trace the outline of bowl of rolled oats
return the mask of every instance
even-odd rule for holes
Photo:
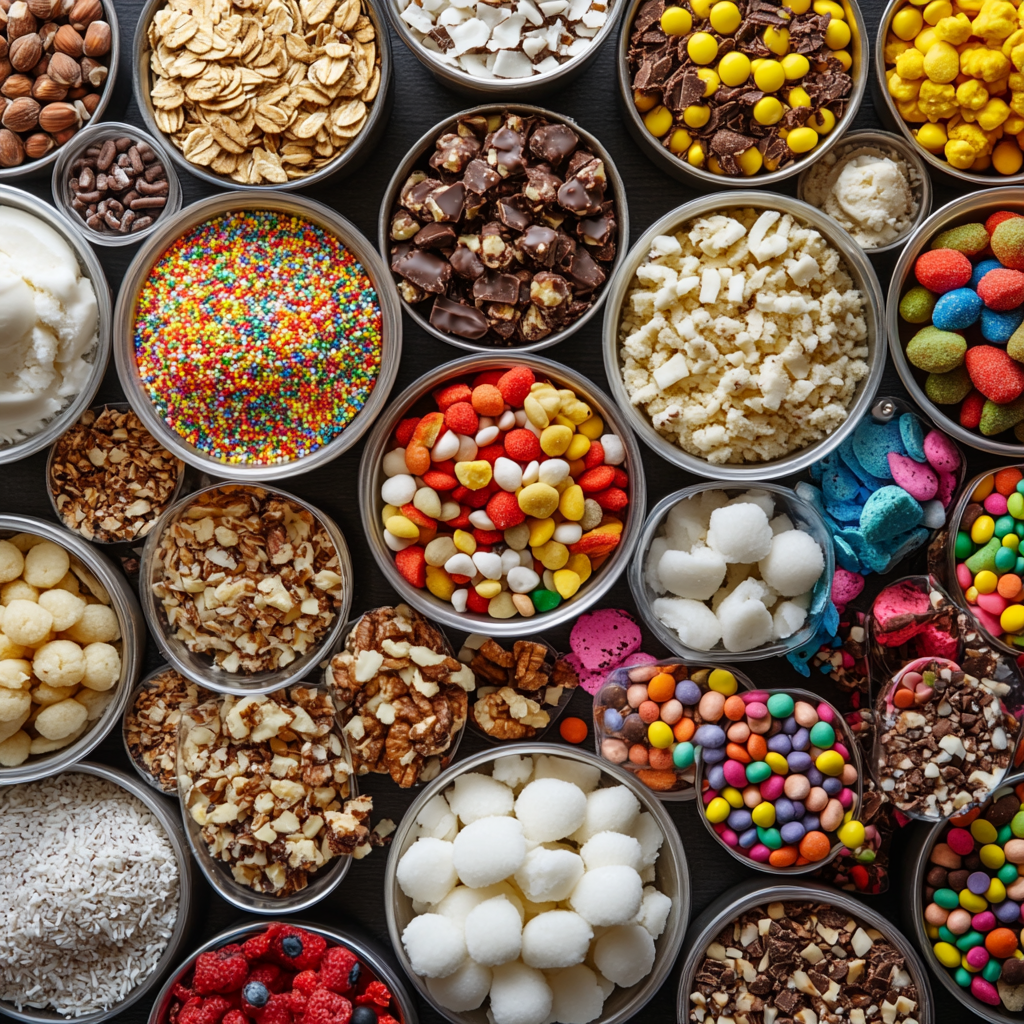
[[[386,126],[391,104],[391,55],[386,22],[368,0],[307,0],[300,4],[283,5],[274,0],[204,0],[186,5],[170,0],[149,0],[139,18],[133,46],[133,84],[135,98],[147,130],[166,139],[177,166],[218,187],[289,190],[315,185],[339,173],[353,171],[371,151]]]
[[[245,695],[264,694],[296,682],[313,670],[320,656],[340,638],[352,600],[353,576],[347,544],[337,525],[326,514],[286,492],[254,485],[220,484],[189,494],[167,510],[147,537],[140,564],[140,590],[146,621],[169,665],[185,676],[217,692]]]

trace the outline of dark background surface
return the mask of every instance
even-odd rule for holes
[[[350,176],[302,192],[333,207],[353,221],[369,239],[376,240],[378,211],[386,184],[414,141],[434,124],[475,103],[442,87],[392,33],[395,80],[394,108],[382,140],[362,168]],[[657,217],[700,194],[657,170],[629,136],[621,118],[615,72],[615,41],[610,38],[595,61],[580,77],[537,103],[572,117],[599,138],[610,151],[627,186],[632,238],[637,239]],[[284,481],[284,487],[327,511],[339,523],[351,550],[357,584],[352,614],[395,600],[366,547],[354,486],[362,448],[362,444],[324,467]],[[385,849],[353,865],[342,885],[303,917],[343,929],[352,928],[390,948],[384,912]],[[668,804],[686,849],[691,879],[691,919],[729,887],[755,876],[770,884],[772,877],[751,871],[723,853],[702,826],[693,803]],[[55,520],[45,491],[46,450],[4,469],[0,509]],[[142,124],[130,90],[132,41],[142,0],[115,0],[121,31],[121,67],[106,119]],[[432,338],[405,317],[403,359],[393,391],[395,395],[429,369],[465,354]],[[583,373],[607,391],[601,351],[600,315],[567,341],[541,353]],[[220,899],[200,877],[190,949],[241,919],[241,913]],[[816,672],[806,682],[782,659],[743,665],[757,686],[810,686],[829,697],[832,684]],[[650,507],[668,493],[697,480],[642,447]],[[401,791],[386,777],[364,776],[359,787],[375,797],[375,817],[400,818],[416,792]],[[902,920],[901,852],[908,836],[896,836],[892,856],[892,886],[887,894],[864,900],[910,933],[909,920]],[[635,1020],[666,1022],[675,1019],[679,963],[660,991]],[[96,248],[115,296],[137,247]],[[937,1019],[945,1024],[963,1024],[977,1017],[953,1001],[936,981]],[[133,772],[116,730],[93,752],[92,759]],[[935,210],[971,187],[934,173]],[[924,570],[923,553],[919,552],[886,577],[868,577],[869,593],[895,578]],[[852,126],[859,128],[884,128],[872,100],[874,68],[870,87]],[[185,205],[217,191],[179,170]],[[112,359],[97,401],[124,400]],[[117,1024],[140,1024],[148,1018],[150,1000],[109,1018]],[[882,0],[867,0],[862,4],[872,44],[883,9]],[[872,259],[885,295],[898,252]],[[636,610],[623,578],[602,605]],[[890,361],[879,394],[908,397]],[[580,689],[566,712],[590,721],[590,697]],[[999,459],[971,450],[968,476],[999,464]],[[18,184],[52,203],[49,177]],[[147,641],[144,674],[156,668],[162,660],[152,640]],[[544,634],[560,650],[568,650],[568,628]],[[482,741],[470,731],[460,749],[462,756],[482,748]],[[420,1000],[420,1019],[427,1024],[438,1024],[443,1019]],[[656,655],[666,654],[651,637],[642,649]],[[796,175],[776,189],[795,196]]]

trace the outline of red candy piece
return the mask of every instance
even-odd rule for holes
[[[472,386],[474,388],[483,384],[488,384],[496,386],[506,371],[499,369],[494,369],[481,372],[474,378]]]
[[[401,420],[395,430],[395,436],[400,447],[407,447],[419,422],[420,417],[414,417]]]
[[[468,588],[467,610],[477,614],[486,614],[489,606],[489,599],[483,597],[478,594],[474,588]]]
[[[870,883],[870,877],[868,871],[863,865],[857,864],[852,867],[850,871],[850,877],[857,889],[863,891],[867,889]]]
[[[947,835],[946,841],[950,848],[956,853],[961,856],[967,856],[973,851],[974,845],[973,837],[968,830],[960,828],[952,828]]]
[[[979,345],[968,349],[965,359],[965,364],[971,380],[977,390],[987,398],[998,404],[1006,404],[1018,398],[1024,390],[1024,367],[1009,356],[1005,349],[989,345]]]
[[[985,399],[978,391],[972,391],[963,401],[960,408],[959,417],[960,424],[967,429],[975,429],[979,427]]]
[[[477,455],[477,460],[481,460],[486,461],[493,466],[497,459],[506,455],[506,448],[501,442],[496,442],[479,449]]]
[[[1024,274],[1017,270],[1001,268],[989,271],[981,280],[977,288],[977,293],[988,308],[998,311],[1011,310],[1024,303]]]
[[[249,965],[240,945],[230,944],[218,950],[201,953],[197,959],[194,972],[193,989],[200,995],[231,992],[241,988],[249,973]]]
[[[401,514],[420,528],[430,529],[436,527],[436,522],[411,503],[408,503],[400,507]]]
[[[973,268],[968,257],[959,251],[951,249],[937,249],[926,252],[919,257],[915,265],[915,274],[919,283],[928,290],[941,294],[964,286],[969,282]]]
[[[614,486],[618,488],[624,488],[628,486],[629,479],[627,474],[620,467],[615,467],[615,474],[613,482]]]
[[[590,496],[598,503],[600,507],[606,511],[618,511],[626,507],[629,501],[628,496],[625,491],[617,487],[612,487]]]
[[[458,481],[453,472],[446,469],[434,468],[421,475],[425,485],[439,492],[452,490],[458,486]],[[454,468],[454,464],[449,461],[442,464]],[[443,465],[439,463],[435,467]]]
[[[524,366],[515,366],[502,375],[497,382],[496,386],[501,393],[506,403],[513,407],[521,407],[536,379],[535,375],[532,370]]]
[[[1022,215],[1008,211],[998,211],[990,216],[985,222],[985,228],[989,235],[991,236],[997,226],[1004,221],[1020,217]]]
[[[472,535],[478,545],[478,549],[485,547],[491,547],[503,541],[503,533],[499,530],[490,531],[478,528],[474,528]]]
[[[504,448],[509,458],[522,463],[538,460],[543,456],[538,437],[526,428],[516,428],[509,431],[504,438]]]
[[[456,433],[466,435],[475,435],[479,427],[479,416],[471,404],[467,401],[459,401],[449,406],[445,411],[445,424],[448,428]]]
[[[467,506],[461,504],[459,515],[447,521],[446,525],[453,530],[458,529],[465,529],[471,525],[469,518],[470,510]]]
[[[498,531],[503,531],[514,527],[525,521],[526,515],[521,509],[515,494],[503,491],[498,491],[490,497],[486,507],[487,514]]]
[[[465,383],[457,383],[445,387],[435,392],[433,396],[440,411],[445,412],[454,404],[462,402],[469,403],[473,392]]]
[[[422,589],[426,587],[426,574],[425,549],[418,545],[413,545],[395,553],[395,564],[402,576],[413,586]]]
[[[504,398],[496,385],[484,383],[474,387],[472,395],[472,408],[481,415],[493,417],[499,417],[504,409]]]
[[[602,445],[597,441],[593,441],[590,446],[584,457],[584,465],[587,470],[603,465],[605,458],[605,453]]]
[[[576,481],[584,493],[592,496],[610,487],[614,480],[615,471],[613,467],[602,465],[586,471]]]

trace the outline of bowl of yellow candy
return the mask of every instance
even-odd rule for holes
[[[1024,183],[1024,12],[1006,0],[929,0],[889,0],[876,41],[875,66],[880,90],[889,114],[904,136],[920,147],[923,156],[933,167],[961,180],[983,185]]]

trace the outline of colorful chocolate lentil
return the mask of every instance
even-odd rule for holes
[[[272,211],[239,210],[211,218],[180,237],[158,258],[139,293],[134,332],[136,360],[142,384],[166,424],[194,447],[226,463],[267,465],[302,458],[328,444],[350,424],[368,400],[381,369],[382,315],[377,293],[365,269],[338,237],[306,218]]]

